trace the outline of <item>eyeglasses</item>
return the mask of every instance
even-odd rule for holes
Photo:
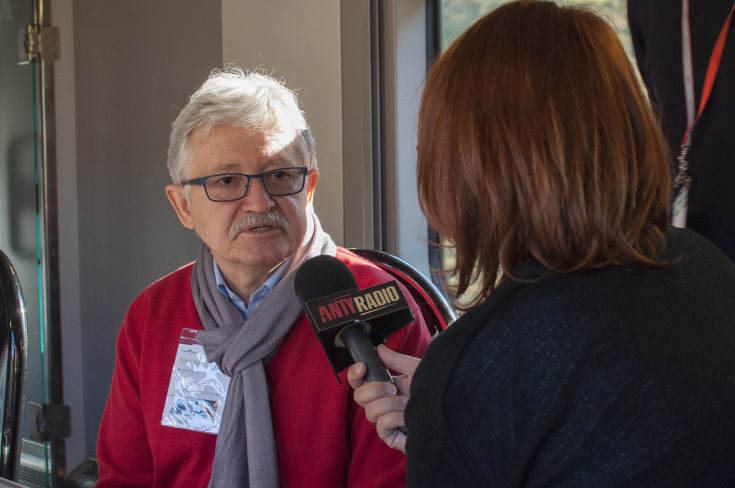
[[[306,176],[308,171],[306,167],[292,167],[290,168],[281,168],[254,175],[235,173],[223,173],[201,177],[182,182],[181,185],[202,185],[209,200],[216,202],[225,202],[234,201],[244,198],[247,193],[251,178],[259,178],[266,192],[271,196],[287,196],[301,192],[304,187]]]

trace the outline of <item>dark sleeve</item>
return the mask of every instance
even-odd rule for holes
[[[647,90],[650,101],[660,120],[663,132],[669,144],[671,156],[678,155],[682,136],[686,127],[686,113],[682,75],[681,24],[681,9],[679,0],[628,0],[628,21],[637,67]]]
[[[648,44],[653,26],[649,23],[651,11],[651,3],[644,0],[628,0],[627,5],[627,12],[629,29],[637,67],[645,84],[652,102],[658,106],[655,84],[651,78],[651,74],[648,69],[648,61],[647,56],[651,55],[651,50]]]
[[[640,0],[628,0],[627,5],[627,14],[630,36],[639,70],[641,69],[642,62],[645,57],[645,49],[643,32],[640,25],[641,20],[639,11],[641,2]]]

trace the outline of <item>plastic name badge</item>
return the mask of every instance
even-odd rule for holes
[[[220,371],[216,363],[208,363],[203,347],[196,339],[197,329],[183,329],[180,339],[177,353],[172,372],[161,421],[162,425],[214,434],[218,433],[229,385],[230,378]]]

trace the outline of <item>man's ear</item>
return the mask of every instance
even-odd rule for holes
[[[318,181],[319,175],[319,170],[315,169],[310,172],[307,177],[307,203],[313,203],[313,197],[316,185]]]
[[[166,194],[183,226],[190,229],[194,229],[194,224],[190,208],[190,204],[186,199],[183,187],[176,185],[167,185],[165,189]]]

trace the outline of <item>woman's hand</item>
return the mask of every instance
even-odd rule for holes
[[[389,349],[383,345],[379,345],[377,351],[387,368],[397,373],[394,377],[395,385],[387,382],[365,382],[364,377],[366,370],[364,363],[356,363],[349,368],[347,376],[350,385],[355,389],[354,398],[356,402],[365,409],[367,419],[376,425],[376,429],[379,436],[389,447],[405,452],[406,435],[405,430],[404,411],[410,395],[410,386],[413,375],[420,362],[420,359],[400,354]]]

